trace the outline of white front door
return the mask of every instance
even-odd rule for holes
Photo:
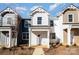
[[[38,40],[38,45],[41,45],[41,41],[42,39],[40,33],[38,36],[37,42]]]
[[[75,32],[71,31],[71,36],[70,43],[71,45],[74,44],[74,33]]]

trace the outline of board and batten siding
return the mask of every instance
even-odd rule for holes
[[[15,26],[16,25],[16,21],[17,19],[15,14],[8,14],[4,15],[4,17],[2,19],[2,26]],[[8,18],[11,18],[11,24],[8,24],[7,22]]]
[[[31,20],[32,26],[39,26],[37,25],[42,26],[40,25],[44,26],[48,26],[49,25],[49,21],[48,16],[46,13],[36,13],[32,18],[32,22]],[[37,24],[37,17],[42,17],[42,24]]]
[[[57,20],[54,20],[54,24],[55,26],[54,27],[56,35],[56,39],[61,41],[59,42],[62,43],[63,41],[63,23],[62,25],[63,21],[63,15],[60,16],[60,18],[59,16]]]

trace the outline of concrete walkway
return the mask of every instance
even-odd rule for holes
[[[43,48],[41,48],[37,47],[37,49],[36,47],[33,53],[33,55],[44,55],[44,53]]]

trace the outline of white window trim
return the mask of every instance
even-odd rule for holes
[[[28,39],[23,39],[23,33],[30,33],[28,32],[22,32],[22,40],[30,40]]]
[[[67,22],[69,23],[74,23],[74,15],[75,14],[71,13],[67,15]],[[69,22],[69,15],[72,15],[72,19],[73,17],[72,22]]]
[[[41,26],[42,24],[43,21],[43,17],[39,16],[40,17],[42,18],[41,23],[41,24],[39,24],[38,23],[38,16],[37,18],[37,25]]]

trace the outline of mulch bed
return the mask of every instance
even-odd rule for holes
[[[4,48],[0,49],[0,55],[32,55],[34,50],[34,48],[30,48],[26,45],[21,45],[17,47],[8,48]]]

